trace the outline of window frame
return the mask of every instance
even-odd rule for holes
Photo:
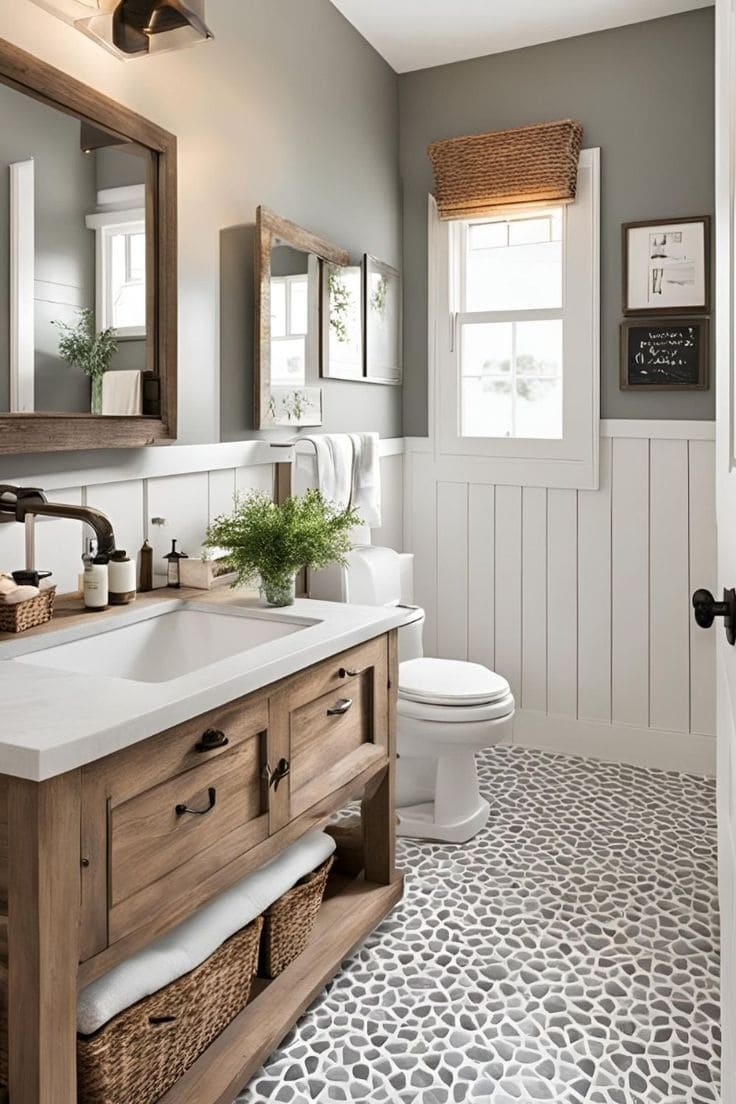
[[[96,284],[96,327],[99,332],[113,326],[112,282],[112,243],[114,237],[122,235],[127,237],[146,232],[145,187],[135,186],[115,188],[98,193],[98,204],[112,207],[107,210],[102,210],[86,218],[86,226],[95,232],[96,264],[95,268]],[[144,339],[147,335],[147,322],[140,326],[116,327],[116,338],[123,341]],[[146,318],[148,314],[148,294],[146,294]],[[129,241],[126,241],[126,254],[130,247]]]
[[[588,148],[581,153],[578,176],[578,197],[563,211],[563,286],[562,309],[459,313],[462,272],[462,240],[466,225],[479,219],[440,221],[433,199],[429,211],[430,341],[430,376],[432,383],[436,458],[476,472],[479,479],[502,484],[596,489],[598,485],[598,464],[600,400],[600,150]],[[475,321],[542,320],[561,315],[563,320],[563,434],[561,438],[460,437],[461,327]]]

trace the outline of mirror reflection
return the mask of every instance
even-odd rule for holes
[[[0,83],[0,282],[0,412],[132,415],[156,413],[157,397],[149,367],[146,224],[146,190],[150,153],[143,148]]]

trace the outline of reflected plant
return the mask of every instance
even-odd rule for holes
[[[349,289],[341,274],[339,266],[329,264],[327,275],[328,288],[330,300],[330,326],[339,342],[344,344],[349,342],[348,325],[348,317],[351,301]]]
[[[81,369],[91,380],[91,413],[96,414],[102,413],[102,379],[111,366],[112,360],[117,350],[117,338],[115,329],[111,327],[99,332],[96,331],[94,312],[86,307],[78,310],[79,320],[74,326],[62,321],[52,321],[59,329],[61,334],[58,347],[61,358],[73,367]]]
[[[370,302],[373,311],[380,314],[384,313],[387,301],[388,293],[388,279],[385,275],[381,275],[377,280],[371,293]]]

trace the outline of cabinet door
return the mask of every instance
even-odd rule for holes
[[[281,685],[272,694],[269,705],[268,759],[271,776],[269,799],[270,831],[276,832],[351,781],[368,768],[387,759],[389,709],[387,637],[383,636],[317,665]]]

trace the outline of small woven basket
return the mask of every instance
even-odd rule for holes
[[[317,870],[309,874],[278,899],[265,911],[258,972],[259,976],[271,979],[276,977],[305,949],[321,906],[330,870],[335,857],[330,856]]]
[[[50,587],[29,600],[13,604],[0,602],[0,632],[19,633],[50,621],[53,616],[56,587]]]
[[[259,917],[226,942],[199,967],[118,1015],[93,1036],[77,1038],[78,1104],[151,1104],[165,1094],[247,1004],[256,967],[263,919]]]

